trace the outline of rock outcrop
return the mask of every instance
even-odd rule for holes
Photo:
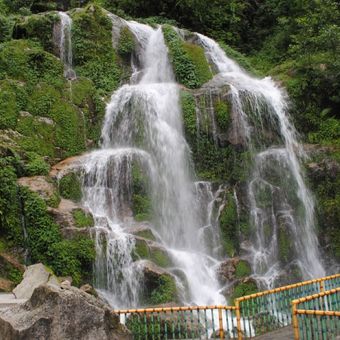
[[[50,283],[55,285],[59,285],[58,279],[54,275],[49,272],[43,264],[40,263],[28,266],[23,276],[23,280],[21,282],[13,291],[14,294],[17,299],[30,299],[35,289],[39,286],[46,283]]]
[[[30,299],[24,304],[0,310],[0,339],[13,340],[34,340],[38,339],[51,340],[69,340],[73,339],[82,340],[115,340],[132,339],[127,329],[119,323],[119,317],[115,314],[103,303],[99,300],[75,287],[67,286],[57,287],[59,286],[48,284],[44,284],[35,289]]]

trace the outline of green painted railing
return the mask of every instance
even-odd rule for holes
[[[340,334],[340,287],[303,298],[297,299],[292,301],[293,324],[294,330],[294,336],[295,340],[307,340],[311,339],[316,340],[324,340],[337,339]]]
[[[328,289],[340,287],[340,273],[328,277],[307,281],[242,297],[235,300],[235,306],[195,306],[136,309],[119,310],[113,311],[120,315],[121,321],[132,332],[134,339],[224,339],[237,338],[241,340],[245,338],[251,338],[292,324],[292,301],[321,293]],[[332,304],[334,311],[339,309],[340,299],[337,295],[327,302]],[[326,311],[332,310],[327,307]]]
[[[236,338],[238,333],[237,330],[235,306],[195,306],[193,307],[174,307],[156,308],[134,309],[114,311],[121,316],[121,322],[125,324],[132,333],[134,339],[215,339]]]

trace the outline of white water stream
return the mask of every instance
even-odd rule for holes
[[[143,269],[143,261],[133,262],[131,254],[135,244],[134,238],[126,232],[133,222],[129,205],[131,201],[131,168],[137,163],[147,176],[150,184],[150,193],[152,204],[154,229],[162,245],[168,252],[173,263],[173,272],[184,272],[188,291],[182,292],[183,302],[207,305],[226,303],[216,277],[216,267],[220,261],[218,255],[220,251],[216,218],[212,211],[212,204],[220,205],[214,201],[221,191],[213,192],[209,183],[203,182],[195,184],[190,169],[189,148],[183,135],[181,111],[179,100],[179,87],[175,82],[161,28],[153,29],[148,26],[129,21],[128,25],[140,44],[140,67],[136,67],[130,84],[121,86],[113,95],[107,107],[102,132],[102,149],[89,154],[85,159],[83,170],[83,179],[86,205],[94,215],[97,253],[96,270],[97,286],[114,307],[138,306],[140,293],[140,281]],[[199,210],[203,206],[207,213],[200,217]],[[185,286],[184,281],[179,287]]]
[[[272,287],[282,270],[279,263],[278,244],[280,228],[284,230],[293,246],[295,254],[294,262],[299,268],[304,279],[320,277],[325,275],[318,247],[318,242],[315,231],[314,208],[313,196],[304,182],[303,175],[298,159],[306,156],[298,141],[296,132],[289,120],[286,95],[269,77],[262,79],[257,79],[250,76],[228,57],[215,41],[198,33],[199,38],[208,58],[215,65],[218,75],[216,76],[221,85],[229,84],[232,101],[234,131],[238,131],[239,137],[251,153],[254,164],[248,187],[248,196],[250,204],[251,224],[255,228],[251,244],[246,246],[255,276],[266,287]],[[273,133],[279,136],[275,143],[269,141],[265,136],[264,124],[268,124]]]
[[[60,58],[64,65],[64,76],[71,80],[77,77],[72,67],[73,63],[72,44],[72,31],[71,33],[72,25],[72,19],[67,13],[63,12],[58,12],[60,19],[60,26],[59,39],[58,43],[60,54]]]

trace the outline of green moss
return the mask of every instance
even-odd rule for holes
[[[248,282],[240,283],[235,286],[234,291],[231,297],[231,301],[234,305],[235,300],[240,297],[253,294],[257,292],[258,291],[257,287],[255,283],[251,281]]]
[[[122,74],[118,59],[112,45],[112,23],[100,7],[94,5],[90,5],[85,8],[74,13],[73,18],[72,34],[74,54],[74,62],[76,66],[76,71],[78,75],[86,77],[92,80],[95,85],[103,94],[107,94],[115,90],[118,86]]]
[[[33,152],[27,152],[25,155],[27,159],[27,161],[24,167],[25,175],[28,176],[47,175],[49,172],[50,168],[49,164],[46,163],[42,157],[37,154]]]
[[[26,151],[35,153],[36,155],[52,157],[55,155],[55,127],[53,123],[52,124],[40,119],[29,114],[27,115],[22,115],[19,117],[16,130],[22,135],[15,139],[21,149]]]
[[[53,30],[54,24],[60,20],[59,16],[55,13],[44,13],[40,14],[36,14],[28,16],[22,17],[20,19],[16,24],[14,30],[14,39],[30,39],[39,42],[43,47],[47,51],[53,53]]]
[[[204,49],[200,46],[185,42],[183,45],[184,50],[186,51],[190,59],[194,65],[198,84],[202,85],[208,81],[212,78],[212,74],[208,63],[205,56]]]
[[[59,59],[49,53],[42,50],[41,46],[34,42],[26,40],[13,40],[1,44],[0,53],[0,79],[10,78],[27,82],[30,85],[34,85],[39,82],[44,82],[61,89],[64,83],[63,70],[63,66]]]
[[[231,115],[231,109],[229,103],[227,103],[223,101],[218,101],[215,105],[215,115],[217,124],[221,131],[226,132],[230,124],[231,120],[230,113]]]
[[[166,250],[157,246],[149,246],[147,242],[145,240],[141,239],[136,239],[135,247],[133,251],[132,256],[134,260],[142,259],[146,259],[150,260],[157,265],[163,268],[169,267],[171,265],[171,261],[168,254]]]
[[[76,174],[72,173],[70,173],[61,178],[59,182],[59,190],[60,194],[63,198],[70,199],[76,202],[80,201],[82,197],[82,193],[81,184],[79,178]]]
[[[159,248],[155,247],[152,247],[150,250],[150,260],[154,262],[157,265],[163,268],[169,267],[172,263],[166,250],[164,249]]]
[[[77,80],[73,81],[71,84],[72,87],[70,91],[72,95],[71,98],[74,104],[81,108],[85,118],[85,122],[86,138],[93,140],[96,144],[100,137],[102,122],[104,115],[105,109],[105,105],[102,99],[99,95],[93,83],[90,79],[78,77]]]
[[[235,274],[236,278],[243,278],[249,276],[251,273],[251,268],[248,262],[243,260],[240,260],[236,266],[235,270]]]
[[[149,257],[149,248],[147,244],[144,240],[137,239],[135,245],[132,256],[134,260],[141,259],[148,259]]]
[[[0,15],[0,43],[10,40],[12,37],[13,30],[14,24],[14,20],[10,17],[2,15]],[[3,14],[3,13],[0,7],[0,13]]]
[[[86,212],[81,209],[75,209],[77,210],[73,210],[72,213],[75,223],[76,227],[80,228],[89,227],[93,227],[94,225],[94,220],[92,214]]]
[[[58,192],[54,192],[51,196],[46,202],[49,207],[57,208],[59,205],[61,200],[60,196]]]
[[[0,129],[9,129],[7,128],[13,129],[16,127],[18,115],[19,115],[19,111],[16,102],[16,97],[15,93],[10,85],[6,82],[0,82]]]
[[[117,49],[118,52],[121,56],[126,58],[128,56],[134,51],[135,47],[135,42],[134,37],[130,30],[129,31],[128,27],[124,27],[121,31]]]
[[[76,285],[88,279],[92,271],[92,263],[95,257],[94,241],[84,237],[71,240],[62,240],[59,228],[53,221],[47,211],[47,204],[35,193],[31,192],[26,188],[20,187],[20,197],[22,202],[24,219],[28,236],[26,242],[26,246],[29,251],[30,257],[32,263],[41,262],[49,266],[58,276],[72,276]]]
[[[152,231],[148,229],[140,231],[136,233],[135,234],[135,235],[149,240],[155,241],[156,239]]]
[[[294,256],[294,252],[289,235],[284,227],[280,227],[279,229],[278,238],[279,256],[280,260],[284,263],[289,263],[290,261]]]
[[[132,193],[131,204],[134,217],[136,221],[144,221],[152,219],[152,203],[148,191],[148,180],[147,178],[137,163],[135,163],[132,168]]]
[[[11,268],[11,269],[8,273],[8,279],[14,283],[16,285],[17,285],[21,282],[23,278],[23,274],[17,269],[15,268]]]
[[[222,212],[220,216],[220,228],[222,236],[222,243],[229,257],[233,257],[239,250],[239,237],[238,222],[236,206],[235,202],[233,198],[232,194],[228,194],[228,197],[226,205]]]
[[[195,141],[197,137],[196,111],[195,101],[194,97],[190,92],[181,90],[181,105],[184,125],[185,133],[188,140]]]
[[[174,70],[178,82],[189,88],[197,88],[210,79],[212,76],[209,66],[204,55],[204,51],[201,47],[190,44],[183,41],[172,27],[168,25],[163,25],[163,32],[165,41],[169,49],[169,54]]]
[[[50,247],[50,252],[53,256],[50,261],[50,264],[54,272],[59,276],[72,276],[74,285],[79,285],[90,280],[91,280],[92,269],[92,265],[95,258],[95,252],[94,241],[85,237],[81,237],[73,240],[64,240],[54,244]]]
[[[23,237],[20,216],[21,209],[17,194],[18,192],[16,169],[14,165],[15,161],[13,157],[2,156],[0,159],[0,184],[1,182],[0,191],[0,235],[6,239],[6,245],[9,247],[14,246],[23,246]]]
[[[162,274],[158,279],[156,283],[154,283],[158,286],[150,292],[149,303],[153,305],[156,305],[164,303],[176,301],[177,299],[177,292],[176,285],[174,280],[171,276],[167,274]]]

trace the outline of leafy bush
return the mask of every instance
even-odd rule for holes
[[[124,27],[121,31],[117,49],[118,53],[123,57],[127,57],[128,56],[134,51],[135,45],[134,37],[133,35],[127,27]]]
[[[176,301],[177,299],[177,292],[176,285],[174,279],[170,276],[166,274],[164,274],[159,277],[157,284],[158,287],[154,289],[150,292],[149,303],[155,305]]]
[[[27,162],[24,167],[25,175],[28,176],[47,175],[49,172],[50,166],[44,161],[42,157],[37,154],[33,152],[27,152],[26,154]]]
[[[94,223],[94,222],[93,218],[91,214],[86,212],[81,209],[75,209],[77,210],[73,210],[72,213],[75,223],[76,227],[80,228],[89,227],[93,227]]]
[[[176,77],[178,82],[189,88],[197,88],[210,79],[211,79],[212,75],[204,54],[204,50],[200,47],[185,42],[180,38],[175,30],[170,25],[163,25],[163,32],[166,43],[169,49],[169,53]]]
[[[242,278],[250,275],[251,273],[251,268],[248,262],[244,261],[245,260],[240,260],[236,266],[235,270],[235,274],[236,278]]]
[[[60,193],[63,198],[70,199],[76,202],[80,201],[82,197],[82,193],[81,184],[79,178],[76,174],[72,173],[71,173],[62,177],[59,182],[59,189]]]
[[[112,23],[100,7],[94,5],[90,5],[84,9],[75,13],[73,17],[72,35],[74,54],[74,62],[76,66],[76,70],[78,75],[86,77],[92,80],[96,87],[102,94],[106,95],[116,89],[119,83],[121,75],[121,69],[115,52],[112,46]]]

